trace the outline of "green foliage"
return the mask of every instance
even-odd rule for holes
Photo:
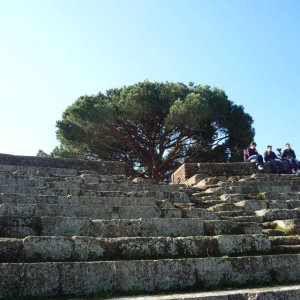
[[[50,155],[43,151],[44,150],[39,149],[37,155],[39,157],[50,157]]]
[[[50,156],[53,157],[70,158],[75,158],[79,159],[84,158],[84,156],[83,152],[78,151],[78,149],[76,149],[68,148],[62,145],[59,146],[61,147],[55,147],[51,153]]]
[[[276,225],[275,229],[283,232],[287,235],[289,236],[294,235],[295,235],[295,231],[294,227],[287,227],[281,226],[277,224]]]
[[[70,157],[83,157],[123,161],[129,165],[133,174],[141,174],[149,178],[160,179],[166,177],[178,166],[184,162],[226,161],[227,157],[225,150],[230,149],[232,160],[241,160],[242,149],[253,139],[252,117],[245,113],[243,107],[233,104],[222,90],[199,85],[167,82],[163,83],[145,81],[136,84],[118,89],[112,89],[94,96],[82,96],[63,112],[62,120],[57,121],[57,136],[61,143],[61,147],[54,151],[55,155],[63,157],[66,151]]]
[[[257,195],[257,199],[260,200],[265,200],[266,198],[266,192],[259,192]]]
[[[72,197],[72,194],[70,190],[69,191],[68,189],[66,198],[68,199],[72,199],[73,195]]]
[[[81,159],[85,158],[84,152],[81,152],[76,149],[70,148],[65,147],[67,146],[61,145],[58,148],[58,146],[54,148],[52,152],[49,154],[40,149],[37,154],[38,157],[53,157],[68,158],[72,158]]]

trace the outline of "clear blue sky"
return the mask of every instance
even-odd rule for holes
[[[244,106],[245,110],[254,118],[255,138],[260,152],[264,151],[267,144],[282,148],[289,141],[300,159],[299,115],[300,111],[299,97],[300,79],[300,1],[294,0],[89,0],[0,0],[0,133],[0,153],[23,155],[35,155],[40,148],[48,153],[59,144],[55,135],[55,124],[61,117],[64,110],[82,95],[91,95],[112,88],[132,84],[147,79],[151,81],[169,81],[209,85],[223,89],[234,103]]]

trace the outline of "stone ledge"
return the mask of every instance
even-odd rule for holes
[[[267,236],[261,235],[253,235],[244,235],[195,236],[181,237],[131,237],[105,238],[81,236],[74,236],[70,237],[62,236],[30,236],[23,239],[7,238],[0,238],[0,262],[41,262],[84,261],[117,260],[157,259],[168,258],[217,257],[227,255],[235,256],[240,255],[268,254],[271,253],[271,244]]]
[[[40,167],[63,168],[68,168],[78,170],[93,170],[104,175],[110,175],[125,174],[127,170],[127,166],[126,163],[114,161],[96,161],[80,160],[60,158],[45,157],[29,156],[20,156],[0,153],[0,164],[7,165],[16,165],[34,167]]]
[[[300,285],[291,285],[287,286],[276,286],[272,287],[252,288],[236,290],[226,290],[203,292],[199,292],[178,294],[166,295],[145,296],[135,297],[137,296],[125,297],[121,297],[117,299],[119,300],[179,300],[193,300],[191,299],[200,300],[223,300],[227,299],[234,300],[249,300],[254,299],[259,300],[270,299],[275,300],[290,299],[300,299]]]
[[[243,287],[255,284],[265,285],[273,283],[299,283],[300,273],[300,255],[273,255],[224,258],[198,258],[176,259],[147,260],[88,262],[71,262],[65,263],[57,262],[35,263],[0,263],[0,299],[6,299],[14,297],[31,299],[35,296],[43,297],[75,295],[73,296],[87,295],[91,296],[101,292],[135,292],[143,293],[193,289],[204,290],[210,288],[237,286]]]
[[[188,179],[197,174],[198,175],[204,178],[218,176],[245,176],[254,174],[259,173],[271,173],[270,163],[264,163],[264,171],[259,171],[254,163],[235,162],[233,163],[186,163],[182,165],[171,175],[171,179],[172,183],[178,184],[182,184]],[[289,167],[285,162],[283,165],[285,171]]]

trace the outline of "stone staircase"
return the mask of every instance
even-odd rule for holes
[[[105,298],[123,295],[143,295],[143,299],[152,297],[144,295],[156,294],[155,298],[180,299],[184,298],[215,299],[300,299],[300,246],[299,228],[300,176],[257,174],[253,176],[227,177],[212,177],[202,180],[190,179],[188,185],[156,184],[149,180],[129,179],[120,165],[111,162],[96,166],[72,161],[68,168],[68,161],[42,160],[10,156],[2,161],[0,156],[0,299],[38,299]],[[208,292],[208,290],[222,290],[218,292]],[[178,296],[178,291],[186,294]],[[165,293],[169,296],[160,296]]]
[[[195,207],[199,208],[203,208],[216,213],[221,220],[226,220],[236,222],[255,222],[261,229],[261,233],[268,237],[271,243],[272,251],[279,253],[300,253],[300,176],[285,174],[280,175],[266,174],[255,174],[250,176],[212,177],[197,181],[195,176],[190,182],[192,182]]]

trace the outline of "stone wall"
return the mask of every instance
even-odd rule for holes
[[[25,156],[19,156],[7,154],[0,154],[0,164],[5,165],[18,165],[36,167],[68,168],[78,170],[93,170],[98,172],[102,174],[112,175],[117,174],[127,174],[127,167],[126,163],[114,161],[97,161],[81,160],[58,158],[47,157]]]
[[[235,162],[237,163],[186,163],[181,166],[172,174],[171,179],[172,183],[179,184],[183,183],[194,175],[198,174],[203,176],[203,178],[207,177],[220,176],[242,176],[254,174],[259,172],[266,173],[271,173],[271,169],[269,164],[264,164],[264,171],[259,171],[254,163]],[[288,166],[285,162],[283,165],[285,172],[288,168]]]

